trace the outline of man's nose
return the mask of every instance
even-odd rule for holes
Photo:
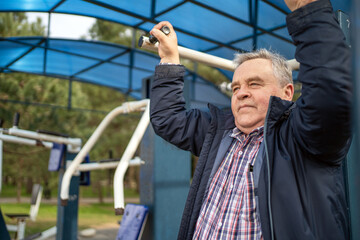
[[[244,99],[250,97],[251,93],[246,89],[239,89],[235,94],[236,98],[240,99]]]

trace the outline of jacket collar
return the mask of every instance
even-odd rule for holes
[[[288,118],[293,108],[295,108],[296,104],[294,102],[281,99],[281,98],[273,96],[270,97],[270,98],[268,110],[266,118],[267,123],[269,127],[277,123],[278,122]]]
[[[221,110],[217,107],[212,104],[211,105],[209,102],[208,107],[212,116],[217,116],[217,119],[218,129],[225,130],[227,130],[235,128],[235,122],[234,117],[232,113],[231,108],[229,109]]]

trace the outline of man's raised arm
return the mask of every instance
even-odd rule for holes
[[[349,140],[351,135],[351,112],[352,86],[350,70],[350,54],[349,49],[344,40],[344,36],[334,15],[330,0],[325,0],[309,1],[285,0],[290,9],[295,10],[287,16],[287,23],[289,32],[295,42],[296,48],[295,58],[300,64],[298,79],[302,84],[302,94],[297,103],[298,108],[294,112],[292,121],[296,139],[302,148],[317,159],[322,159],[334,164],[339,164],[345,155],[348,149]],[[303,6],[298,9],[297,6]]]

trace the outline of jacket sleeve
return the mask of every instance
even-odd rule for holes
[[[344,36],[334,15],[331,3],[327,0],[319,0],[295,11],[287,16],[287,25],[296,47],[295,57],[300,64],[298,79],[302,84],[302,89],[301,96],[296,103],[298,107],[293,111],[293,116],[292,127],[296,139],[302,148],[317,159],[329,162],[337,165],[346,154],[350,140],[351,134],[351,108],[352,90],[350,63],[350,54],[349,49],[344,40]]]
[[[155,132],[157,134],[167,141],[184,150],[191,151],[194,155],[199,156],[211,118],[209,113],[198,110],[199,109],[186,110],[183,94],[185,67],[180,65],[160,65],[156,67],[154,82],[153,80],[150,96],[150,119]]]

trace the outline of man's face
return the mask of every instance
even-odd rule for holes
[[[268,107],[270,96],[277,96],[287,100],[291,100],[293,93],[293,87],[290,83],[284,87],[281,87],[278,81],[275,77],[273,73],[271,61],[266,59],[257,58],[257,59],[248,60],[241,64],[236,70],[233,76],[232,87],[232,91],[233,93],[231,105],[233,114],[235,118],[235,125],[244,133],[249,134],[252,130],[264,125],[266,115]]]

